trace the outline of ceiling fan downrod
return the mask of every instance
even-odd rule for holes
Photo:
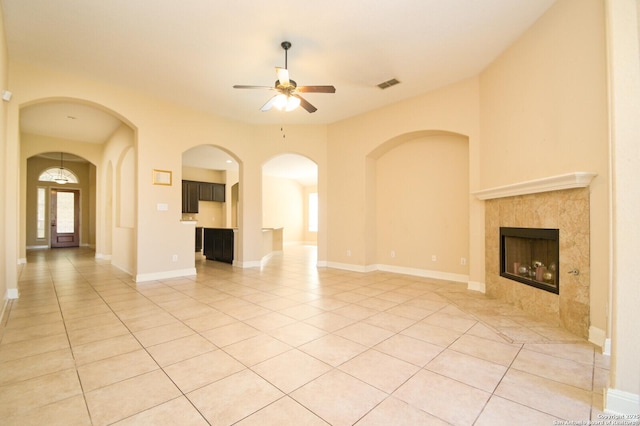
[[[285,69],[288,69],[288,50],[291,46],[291,43],[288,41],[284,41],[281,43],[281,47],[285,50]]]

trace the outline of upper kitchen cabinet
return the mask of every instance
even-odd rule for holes
[[[182,182],[182,213],[199,213],[199,201],[212,201],[225,202],[225,184],[184,180]]]
[[[199,183],[194,181],[190,181],[182,180],[182,213],[198,213],[199,209]]]
[[[225,184],[214,183],[200,182],[199,191],[199,199],[203,201],[214,201],[225,202]]]

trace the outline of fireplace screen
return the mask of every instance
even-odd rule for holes
[[[500,276],[554,293],[559,295],[559,229],[514,228],[500,227]]]

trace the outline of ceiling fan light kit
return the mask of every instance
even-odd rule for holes
[[[280,94],[275,96],[273,104],[274,108],[275,107],[279,110],[292,111],[296,109],[300,104],[300,99],[293,96],[287,96],[283,94]]]
[[[260,109],[264,112],[271,110],[274,106],[277,110],[292,111],[301,106],[309,113],[317,112],[317,108],[300,96],[299,93],[335,93],[335,87],[326,85],[316,86],[297,86],[296,82],[289,77],[288,64],[288,51],[292,44],[287,41],[282,41],[281,46],[285,52],[285,67],[276,67],[276,74],[277,78],[274,87],[264,86],[234,85],[233,87],[239,89],[261,89],[274,90],[279,92],[265,103]]]

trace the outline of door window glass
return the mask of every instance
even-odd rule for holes
[[[74,211],[75,195],[73,192],[57,192],[57,233],[75,233],[75,228]]]

